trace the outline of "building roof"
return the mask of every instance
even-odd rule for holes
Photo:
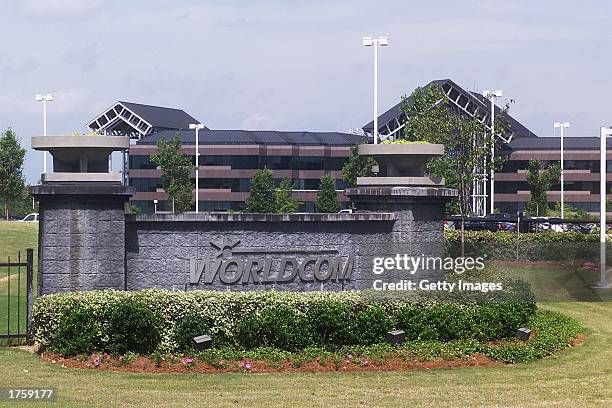
[[[141,104],[123,101],[118,101],[99,115],[94,119],[88,123],[88,127],[95,132],[113,135],[121,135],[139,139],[144,136],[163,129],[188,129],[191,123],[200,123],[199,121],[180,109]]]
[[[443,89],[450,101],[461,107],[462,110],[470,114],[477,114],[487,123],[489,122],[490,108],[490,102],[481,95],[475,92],[470,92],[463,89],[450,79],[433,80],[424,87],[426,88],[433,85],[439,85]],[[378,122],[379,129],[384,128],[388,123],[391,130],[397,129],[399,125],[405,120],[405,116],[402,110],[402,101],[401,101],[379,116]],[[536,137],[536,135],[519,122],[509,115],[509,120],[513,137]],[[363,126],[364,133],[373,133],[373,120]],[[407,103],[412,104],[413,100],[411,96],[407,96]],[[501,109],[495,106],[496,113]]]
[[[342,146],[350,146],[364,142],[367,138],[363,136],[351,134],[335,132],[310,132],[258,131],[236,130],[215,130],[205,129],[199,131],[199,143],[204,145],[209,144],[243,144],[250,145],[254,144],[265,145],[319,145]],[[144,137],[136,144],[156,144],[158,140],[169,140],[179,133],[182,144],[195,144],[195,130],[188,129],[179,131],[175,130],[165,130],[159,131]]]
[[[170,108],[122,101],[118,101],[123,105],[147,122],[156,128],[175,129],[188,129],[190,123],[201,124],[198,120],[194,118],[183,110],[175,108]]]

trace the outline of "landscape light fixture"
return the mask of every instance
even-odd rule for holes
[[[524,327],[522,328],[517,329],[516,336],[519,340],[525,342],[529,340],[531,336],[531,330],[527,328]]]
[[[157,208],[158,200],[156,199],[153,200],[154,206],[154,212],[156,215],[157,211]]]
[[[202,335],[200,336],[194,337],[192,340],[192,345],[198,350],[211,349],[213,344],[212,339],[209,335]]]
[[[571,127],[569,122],[560,123],[556,121],[553,125],[555,129],[560,127],[560,162],[561,166],[560,175],[560,183],[561,191],[560,193],[561,195],[560,199],[561,211],[560,217],[563,221],[564,217],[564,129]]]
[[[368,36],[363,38],[362,46],[373,46],[374,50],[374,90],[373,103],[374,107],[373,138],[373,143],[376,144],[378,143],[378,46],[388,46],[389,42],[389,37],[378,37],[376,38]]]
[[[607,227],[606,220],[607,210],[606,206],[607,190],[606,183],[607,163],[606,159],[607,153],[607,136],[612,135],[612,127],[601,127],[600,130],[600,283],[596,288],[604,289],[608,288],[606,276],[606,237]]]
[[[37,94],[35,97],[36,101],[43,102],[43,136],[47,136],[47,121],[46,106],[47,102],[53,101],[54,98],[52,94]],[[47,174],[47,155],[46,151],[43,151],[43,173]]]
[[[195,129],[195,164],[196,168],[195,183],[195,212],[199,214],[199,130],[204,128],[204,124],[189,124],[189,129]]]
[[[490,113],[491,121],[491,158],[490,181],[490,214],[494,214],[494,170],[493,163],[494,165],[495,143],[495,98],[503,96],[502,90],[485,90],[482,95],[486,98],[490,100],[491,104],[491,109]]]
[[[390,344],[394,345],[401,344],[405,341],[406,337],[405,331],[396,329],[396,330],[389,331],[387,334],[387,342]]]

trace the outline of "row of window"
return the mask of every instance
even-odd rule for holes
[[[564,160],[564,170],[584,170],[589,171],[592,173],[599,173],[600,169],[600,160]],[[503,165],[502,173],[514,173],[520,170],[527,170],[529,161],[527,160],[509,160]],[[559,161],[549,160],[539,160],[544,168],[553,163],[559,163]],[[612,160],[607,160],[607,172],[612,174]]]
[[[245,178],[201,178],[199,181],[199,189],[229,189],[233,192],[249,192],[251,188],[251,179]],[[162,180],[158,178],[130,178],[129,181],[130,186],[134,187],[137,192],[153,192],[163,188]],[[294,190],[319,190],[320,179],[298,179],[294,181]],[[346,183],[341,179],[336,180],[336,189],[346,189]],[[275,179],[275,183],[278,187],[282,179]],[[195,179],[190,180],[195,189]]]
[[[229,166],[233,169],[258,169],[267,168],[273,170],[323,170],[328,171],[337,170],[341,170],[347,159],[346,157],[302,156],[274,156],[252,155],[200,155],[199,162],[199,166]],[[150,160],[150,156],[140,155],[129,155],[129,165],[130,169],[155,169],[156,167]],[[195,156],[191,156],[192,163],[195,165]]]
[[[519,191],[529,191],[529,187],[526,181],[497,181],[495,184],[495,193],[502,194],[515,194]],[[595,194],[599,194],[600,190],[600,186],[599,181],[564,181],[564,187],[565,191],[586,191]],[[551,186],[550,191],[560,191],[560,182]],[[612,182],[607,182],[607,191],[612,191]]]

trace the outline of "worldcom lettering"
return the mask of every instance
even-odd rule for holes
[[[334,257],[305,257],[302,261],[292,257],[278,259],[266,258],[261,259],[253,258],[206,259],[200,260],[194,257],[190,258],[188,262],[190,280],[190,284],[195,285],[200,284],[202,279],[205,285],[212,285],[217,277],[221,283],[229,285],[236,284],[247,284],[251,282],[256,284],[277,283],[292,283],[297,277],[303,282],[350,281],[353,272],[354,256],[348,256],[344,263],[342,256]]]

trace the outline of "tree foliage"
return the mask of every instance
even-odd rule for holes
[[[290,178],[286,177],[281,180],[279,187],[275,191],[275,212],[280,213],[292,213],[296,212],[300,204],[300,200],[292,195],[294,184]]]
[[[346,182],[347,186],[352,187],[356,186],[357,177],[367,177],[372,175],[372,166],[376,165],[376,161],[372,157],[364,156],[360,156],[358,145],[355,145],[351,147],[349,158],[342,168],[342,179]]]
[[[320,185],[317,197],[315,204],[318,212],[325,213],[337,213],[340,209],[340,203],[337,197],[336,191],[336,187],[334,179],[330,175],[326,175],[321,178]]]
[[[259,213],[273,213],[276,211],[274,179],[271,171],[267,169],[257,170],[251,182],[251,189],[250,194],[246,201],[246,208],[248,212]]]
[[[12,203],[23,194],[24,187],[23,164],[26,151],[21,147],[16,135],[9,127],[0,138],[0,198],[3,202],[5,215],[8,221],[9,209]]]
[[[453,133],[453,119],[451,111],[447,108],[446,97],[441,87],[436,85],[423,88],[421,87],[416,88],[408,99],[405,95],[402,99],[402,109],[406,116],[403,138],[409,141],[427,141],[431,143],[437,143],[442,135],[447,135]]]
[[[158,153],[151,156],[151,161],[157,166],[161,167],[164,188],[169,198],[172,202],[173,211],[182,212],[190,210],[193,202],[193,189],[190,178],[191,173],[194,169],[190,157],[181,152],[180,134],[178,132],[172,140],[159,140],[157,143]]]
[[[457,189],[459,193],[458,200],[450,206],[464,218],[472,212],[470,196],[475,183],[486,177],[492,169],[499,170],[505,160],[500,154],[495,154],[495,159],[491,160],[491,150],[499,151],[499,141],[492,141],[487,126],[478,119],[457,111],[448,104],[444,92],[440,86],[432,85],[425,88],[417,88],[409,98],[404,97],[402,108],[407,117],[403,138],[409,140],[445,144],[445,155],[427,162],[427,170],[430,175],[445,178],[446,187]],[[496,134],[506,134],[509,128],[507,105],[496,114]]]
[[[530,198],[526,205],[526,209],[529,214],[533,216],[546,216],[549,211],[547,192],[550,190],[551,186],[559,181],[560,173],[560,164],[554,163],[543,169],[539,160],[533,159],[529,161],[527,173],[527,182],[530,192]]]

